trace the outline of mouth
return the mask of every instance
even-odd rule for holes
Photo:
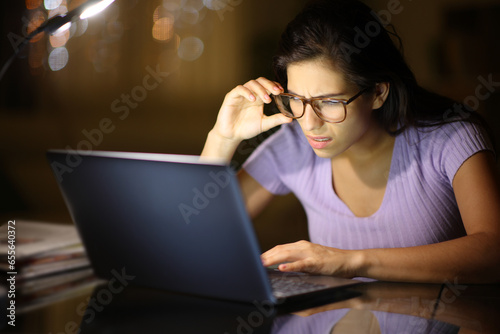
[[[309,143],[314,149],[322,149],[329,145],[333,140],[331,137],[315,136],[308,136],[310,135],[306,136]]]

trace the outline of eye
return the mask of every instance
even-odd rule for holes
[[[332,106],[340,104],[341,102],[337,100],[322,100],[321,103],[325,106]]]
[[[301,99],[297,97],[289,97],[289,103],[294,104],[302,103]]]

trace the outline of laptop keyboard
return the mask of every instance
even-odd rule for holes
[[[303,281],[300,277],[287,278],[285,277],[271,277],[270,280],[274,296],[278,298],[288,297],[291,296],[310,292],[324,289],[327,286]]]

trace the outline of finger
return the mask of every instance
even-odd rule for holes
[[[278,82],[272,81],[266,78],[262,77],[259,78],[255,80],[259,83],[267,90],[268,94],[272,94],[276,95],[281,93],[285,91],[284,90],[280,84]]]
[[[265,86],[267,85],[262,85],[260,81],[254,80],[249,80],[244,86],[250,90],[265,103],[270,103],[271,99],[269,95],[268,89]]]
[[[281,264],[278,267],[279,270],[285,272],[306,272],[313,273],[317,270],[316,269],[312,263],[306,259],[302,259],[304,260],[300,260],[293,262]]]
[[[263,77],[261,77],[255,80],[251,80],[244,85],[253,91],[256,92],[260,99],[266,103],[270,103],[272,100],[270,95],[277,95],[285,91],[279,83],[267,79]]]
[[[274,82],[275,86],[273,86],[273,93],[279,94],[284,92],[285,91],[281,84],[277,82]]]
[[[303,258],[303,254],[299,251],[290,247],[287,245],[280,245],[282,246],[277,246],[261,255],[261,259],[264,266],[269,266],[286,262],[291,262],[299,260]]]
[[[277,253],[269,251],[261,255],[261,260],[263,265],[266,266],[270,266],[282,263],[287,261],[287,256],[283,253]]]
[[[307,241],[303,240],[299,241],[285,244],[277,245],[263,253],[262,256],[266,257],[267,256],[271,256],[277,254],[278,254],[284,251],[297,250],[300,252],[304,252],[304,249],[311,245],[311,243]]]
[[[280,113],[281,114],[276,114],[269,116],[265,116],[262,120],[261,126],[262,130],[262,132],[268,131],[270,129],[279,125],[292,122],[293,119],[286,116]]]
[[[245,98],[249,101],[254,102],[256,101],[256,97],[252,90],[251,90],[243,85],[238,85],[226,95],[226,99],[238,98],[240,96]]]

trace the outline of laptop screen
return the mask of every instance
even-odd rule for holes
[[[242,301],[273,299],[265,271],[260,260],[260,251],[253,227],[244,207],[235,173],[230,167],[219,163],[198,162],[199,157],[142,153],[96,152],[84,154],[77,152],[51,150],[46,154],[71,215],[77,227],[97,276],[108,279],[128,277],[131,283],[163,289]]]

